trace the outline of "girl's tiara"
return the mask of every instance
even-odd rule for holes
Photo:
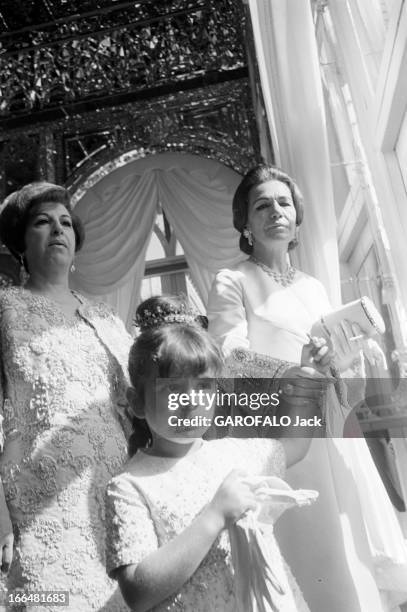
[[[135,325],[139,328],[141,332],[166,325],[178,323],[183,324],[196,324],[205,328],[205,320],[206,318],[191,309],[184,304],[180,304],[175,308],[158,306],[153,311],[148,309],[143,310],[141,313],[137,313],[135,319]]]

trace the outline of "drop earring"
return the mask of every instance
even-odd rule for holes
[[[299,230],[298,225],[295,230],[295,235],[293,239],[289,244],[288,246],[289,250],[293,249],[298,246],[299,242],[298,238],[299,234]]]
[[[70,268],[70,272],[73,273],[75,272],[76,268],[74,263],[72,263]]]
[[[243,233],[243,235],[246,239],[249,245],[249,246],[253,246],[253,237],[252,233],[249,228],[244,228]]]
[[[20,254],[19,257],[20,267],[19,271],[19,275],[20,285],[23,286],[27,283],[29,276],[29,274],[26,268],[25,259],[23,254]]]

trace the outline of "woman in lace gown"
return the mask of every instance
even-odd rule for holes
[[[36,183],[24,187],[6,200],[0,219],[2,238],[13,254],[20,258],[29,275],[25,287],[6,289],[0,294],[1,392],[2,452],[0,456],[0,472],[15,539],[14,557],[4,586],[11,595],[19,588],[25,591],[69,591],[69,610],[85,612],[92,610],[111,612],[128,609],[114,584],[105,574],[104,490],[108,481],[119,469],[126,458],[126,439],[123,431],[126,382],[124,374],[130,340],[120,320],[103,305],[94,305],[68,289],[68,276],[75,253],[83,242],[83,233],[79,220],[72,214],[66,189],[46,183]],[[10,544],[4,505],[1,509],[2,543]],[[38,611],[55,609],[26,603],[21,609]]]
[[[320,496],[318,503],[299,514],[295,510],[278,521],[276,531],[282,552],[293,571],[312,612],[379,612],[392,607],[386,603],[387,594],[382,591],[402,588],[401,581],[392,581],[392,569],[405,562],[405,548],[401,532],[385,490],[363,439],[315,438],[305,459],[288,470],[287,479],[292,486],[319,490]],[[263,355],[296,363],[302,362],[307,336],[319,318],[331,310],[325,290],[320,282],[288,265],[287,251],[296,244],[297,232],[303,216],[302,198],[297,186],[286,174],[275,168],[259,165],[249,172],[238,187],[233,203],[234,226],[241,232],[240,247],[250,257],[232,269],[220,270],[214,283],[208,303],[209,330],[230,356],[237,347],[252,356]],[[327,421],[340,404],[336,401],[328,405]],[[267,377],[267,368],[258,369],[257,376]]]

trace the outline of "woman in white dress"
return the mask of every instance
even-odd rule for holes
[[[282,518],[276,529],[282,552],[297,579],[311,610],[317,612],[379,612],[392,608],[388,590],[405,590],[394,577],[393,570],[402,568],[406,558],[404,541],[392,507],[363,438],[326,438],[313,439],[306,458],[287,472],[288,480],[293,487],[319,490],[319,503],[299,514],[294,511]],[[240,248],[250,257],[232,269],[221,270],[216,277],[208,302],[209,331],[220,343],[227,355],[238,348],[254,353],[301,364],[308,335],[321,316],[331,309],[324,287],[318,281],[289,265],[288,251],[296,245],[298,228],[303,219],[303,205],[301,193],[290,177],[277,168],[260,164],[248,172],[237,189],[233,202],[234,227],[241,233]],[[328,407],[326,418],[339,406],[336,396]]]

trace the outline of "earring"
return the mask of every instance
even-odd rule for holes
[[[73,272],[77,269],[76,268],[74,264],[73,262],[70,268],[70,272],[73,273],[75,273]]]
[[[291,240],[288,246],[289,250],[291,250],[298,246],[299,242],[298,238],[299,232],[299,230],[298,225],[295,230],[295,235],[292,241]]]
[[[243,236],[247,239],[249,246],[253,246],[253,237],[252,233],[249,228],[244,228],[243,232]]]
[[[29,278],[29,274],[26,268],[24,256],[25,255],[21,254],[19,256],[20,267],[19,271],[19,275],[20,285],[23,286],[25,285]]]

